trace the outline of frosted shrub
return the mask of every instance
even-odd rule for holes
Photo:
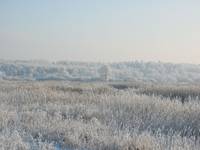
[[[0,149],[5,150],[28,150],[30,148],[28,144],[29,143],[24,142],[22,138],[18,132],[16,131],[12,132],[14,133],[7,133],[7,132],[3,134],[1,134],[0,139]]]
[[[111,87],[104,83],[75,83],[65,82],[67,83],[53,81],[43,82],[30,82],[8,81],[1,81],[0,88],[0,149],[33,150],[37,149],[48,150],[52,150],[58,147],[71,149],[102,150],[156,150],[169,149],[173,150],[182,149],[189,150],[187,149],[196,150],[199,148],[200,124],[200,105],[199,101],[193,99],[187,100],[184,104],[177,99],[172,99],[154,95],[147,95],[138,93],[138,90],[130,88],[122,90],[118,90]]]

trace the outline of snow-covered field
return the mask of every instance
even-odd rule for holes
[[[142,62],[136,61],[132,62],[112,63],[106,63],[108,64],[101,63],[67,62],[62,61],[57,62],[37,61],[12,61],[0,60],[0,78],[5,79],[35,80],[57,80],[80,81],[100,81],[104,80],[115,81],[137,81],[157,83],[200,83],[200,65],[184,64],[179,64],[147,62]]]
[[[175,150],[198,150],[200,146],[199,140],[200,132],[200,104],[199,100],[200,90],[200,86],[192,84],[187,84],[183,85],[177,84],[172,84],[168,85],[149,83],[121,82],[81,82],[59,81],[9,81],[1,80],[0,85],[0,149],[23,150],[29,149],[36,150],[40,149],[45,150],[62,149],[73,150],[77,149],[84,150]]]

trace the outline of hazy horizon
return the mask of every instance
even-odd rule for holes
[[[10,0],[8,1],[0,1],[0,59],[11,60],[40,60],[57,61],[61,60],[99,62],[113,62],[141,60],[144,61],[156,61],[178,63],[189,63],[200,64],[200,27],[200,8],[200,1],[173,0],[165,1],[154,0],[150,1],[146,0],[137,1],[125,0],[127,1],[113,0],[107,1],[87,0],[83,1],[79,0],[74,1],[66,0],[55,1],[53,0],[33,1],[17,0],[19,1]]]

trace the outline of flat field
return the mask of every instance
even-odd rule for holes
[[[36,150],[40,149],[45,150],[57,149],[73,150],[77,149],[84,150],[198,150],[200,146],[200,102],[199,98],[200,92],[200,87],[193,85],[162,85],[139,83],[124,83],[92,82],[88,83],[80,82],[48,81],[37,82],[39,81],[7,81],[1,80],[0,85],[0,149],[25,150]]]

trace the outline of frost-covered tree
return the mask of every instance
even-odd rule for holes
[[[109,66],[108,65],[104,65],[100,67],[98,71],[99,74],[102,81],[108,81],[109,79],[109,72],[110,74]]]

